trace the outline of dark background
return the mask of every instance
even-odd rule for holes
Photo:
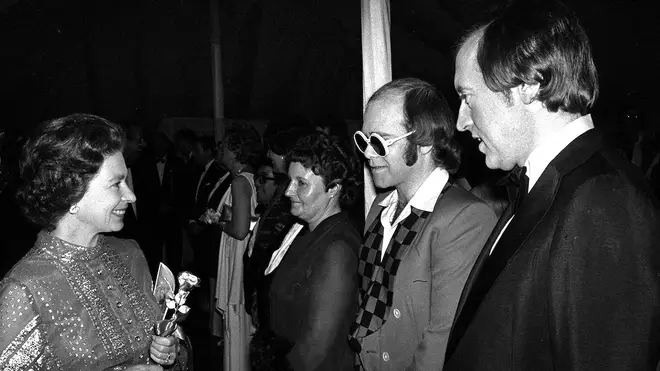
[[[92,112],[115,121],[134,119],[146,127],[155,127],[164,117],[213,117],[210,45],[210,6],[208,0],[0,0],[0,102],[3,113],[0,126],[22,130],[43,120],[77,112]],[[266,119],[296,114],[313,118],[331,115],[345,119],[360,120],[362,112],[362,79],[360,1],[356,0],[219,0],[225,96],[225,117],[232,119]],[[660,30],[657,25],[660,18],[651,1],[574,0],[568,1],[581,19],[591,39],[601,82],[601,96],[595,108],[596,125],[615,133],[628,129],[617,124],[624,108],[636,106],[649,127],[657,128],[660,73]],[[393,78],[413,76],[431,81],[445,93],[454,109],[459,106],[453,89],[453,48],[463,32],[499,1],[475,0],[392,0],[391,5]],[[466,154],[476,156],[474,146],[466,145]],[[461,140],[467,145],[470,139],[462,134]]]

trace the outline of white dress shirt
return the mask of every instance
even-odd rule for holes
[[[157,164],[157,169],[159,177],[159,181],[161,185],[163,180],[165,167],[167,159],[167,157],[164,157],[165,161],[163,162],[157,160],[156,166]]]
[[[527,169],[526,174],[529,180],[527,192],[529,193],[551,161],[573,141],[585,132],[594,128],[593,121],[590,114],[580,117],[558,130],[543,138],[541,142],[530,154],[525,162],[525,166]],[[494,249],[502,235],[515,216],[514,214],[502,230],[490,250],[491,255]]]
[[[449,175],[447,171],[441,168],[436,168],[425,180],[412,198],[406,205],[393,223],[392,221],[396,212],[398,201],[398,191],[395,189],[378,204],[385,208],[381,214],[380,220],[383,227],[383,238],[380,250],[382,259],[398,225],[411,214],[411,205],[417,209],[430,212],[432,211],[438,198],[449,179]]]

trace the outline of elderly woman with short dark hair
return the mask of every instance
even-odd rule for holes
[[[291,201],[291,213],[299,219],[286,236],[280,249],[274,252],[265,274],[273,274],[270,290],[270,332],[261,327],[253,345],[253,370],[290,368],[297,371],[308,370],[352,370],[354,355],[348,344],[347,335],[357,308],[357,253],[361,240],[360,234],[344,210],[354,201],[358,192],[355,161],[341,145],[323,134],[317,133],[301,139],[288,155],[290,182],[286,192]],[[273,355],[268,353],[278,349],[287,354]]]
[[[125,210],[136,198],[125,182],[127,171],[122,152],[126,134],[116,125],[94,115],[76,114],[42,123],[25,146],[21,161],[21,178],[23,183],[17,195],[26,216],[42,227],[34,247],[7,275],[0,283],[0,369],[7,370],[159,370],[160,365],[178,367],[178,344],[175,338],[154,336],[152,328],[162,315],[152,291],[152,279],[143,253],[134,241],[107,237],[102,234],[122,229]]]

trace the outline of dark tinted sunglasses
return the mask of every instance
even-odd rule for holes
[[[264,183],[267,181],[274,181],[277,179],[274,177],[270,177],[266,175],[262,174],[258,174],[256,177],[256,180],[262,183]]]
[[[414,130],[394,138],[389,139],[385,139],[377,133],[372,133],[368,138],[364,133],[360,131],[356,131],[353,137],[355,142],[356,146],[360,152],[365,153],[368,147],[371,146],[373,150],[377,155],[381,157],[385,156],[389,154],[389,146],[398,141],[410,135],[415,132]]]

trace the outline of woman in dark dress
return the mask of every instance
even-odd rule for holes
[[[338,144],[322,134],[314,134],[300,140],[288,157],[290,161],[288,174],[291,179],[285,195],[291,199],[291,213],[299,219],[286,236],[282,245],[273,255],[265,274],[274,274],[270,290],[270,324],[273,336],[277,339],[264,340],[262,328],[256,339],[263,342],[253,355],[253,371],[269,369],[316,370],[351,370],[353,365],[353,354],[347,342],[347,333],[354,317],[357,305],[357,252],[361,239],[359,232],[342,209],[351,204],[357,193],[354,162]],[[267,354],[279,350],[284,357],[278,357]]]

